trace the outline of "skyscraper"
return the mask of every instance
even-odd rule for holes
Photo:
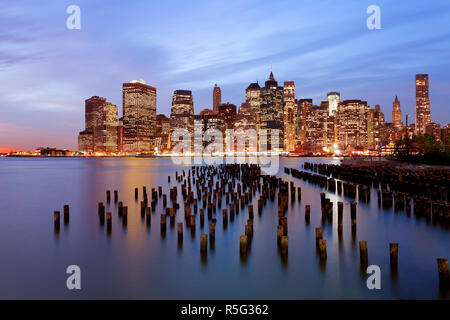
[[[297,143],[300,145],[305,146],[306,142],[306,138],[307,124],[306,119],[309,112],[313,105],[313,103],[312,99],[299,99],[297,105],[298,110],[297,117]]]
[[[280,151],[284,150],[284,110],[283,87],[280,87],[274,77],[271,71],[269,78],[265,83],[265,87],[261,88],[260,120],[260,143],[267,146],[267,150],[276,151]],[[278,145],[272,146],[271,140],[275,138],[274,143]],[[278,140],[275,133],[278,130]]]
[[[193,141],[194,127],[194,104],[193,99],[192,92],[188,90],[175,90],[173,95],[171,113],[170,117],[171,135],[171,144],[172,148],[179,140],[175,137],[172,141],[172,134],[174,130],[179,129],[187,129],[191,137],[191,141]]]
[[[156,131],[154,136],[153,147],[158,150],[163,150],[169,147],[170,145],[169,141],[170,131],[170,119],[168,118],[163,114],[159,114],[156,118]]]
[[[93,96],[90,98],[85,100],[85,130],[81,132],[78,137],[78,150],[82,152],[94,152],[94,135],[96,126],[99,120],[100,113],[106,103],[106,98],[101,97],[97,96]]]
[[[251,83],[246,90],[246,102],[250,104],[251,112],[253,113],[254,117],[255,129],[257,133],[258,134],[259,134],[260,124],[260,110],[261,98],[260,100],[261,93],[261,89],[258,83],[258,82],[254,83]]]
[[[216,113],[220,112],[219,111],[219,107],[222,103],[221,93],[221,89],[216,83],[213,90],[213,111]]]
[[[416,74],[416,95],[415,118],[415,135],[421,135],[425,134],[426,130],[426,126],[431,122],[430,108],[429,91],[429,81],[428,74]]]
[[[355,100],[346,100],[339,104],[336,118],[337,128],[337,139],[339,146],[342,150],[346,149],[348,146],[352,147],[369,148],[369,140],[368,129],[370,129],[370,109],[367,105],[367,101]]]
[[[337,111],[338,106],[340,102],[340,93],[336,92],[329,92],[327,95],[328,104],[329,114],[330,116],[334,116]]]
[[[99,116],[95,127],[94,136],[94,152],[104,152],[108,153],[113,152],[117,152],[118,148],[118,106],[108,102],[103,105],[103,106],[99,111]]]
[[[329,116],[328,103],[326,103],[319,106],[311,106],[306,114],[306,137],[305,146],[307,150],[314,152],[318,152],[322,151],[324,147],[331,149],[333,145],[335,140],[334,133],[334,116]]]
[[[393,103],[392,118],[392,122],[395,127],[399,129],[403,128],[402,119],[401,107],[400,100],[399,102],[397,95]]]
[[[296,143],[296,133],[297,111],[297,104],[295,98],[295,85],[294,81],[285,81],[284,84],[284,138],[285,139],[284,144],[286,151],[294,151]]]
[[[134,80],[129,83],[123,83],[123,151],[132,153],[137,152],[148,152],[152,150],[151,141],[155,132],[156,124],[156,88],[145,84],[145,82],[140,80]]]
[[[96,152],[109,153],[118,151],[118,107],[105,100],[107,99],[96,96],[94,96],[89,99],[85,100],[85,131],[81,132],[78,139],[79,151],[86,152]]]

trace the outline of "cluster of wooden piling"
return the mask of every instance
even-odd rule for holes
[[[60,229],[61,222],[60,221],[61,216],[60,211],[54,211],[53,218],[54,216],[54,229],[55,233],[59,233]],[[68,225],[70,220],[70,212],[69,205],[64,205],[63,208],[63,219],[64,225]]]
[[[423,217],[429,221],[445,224],[446,227],[450,222],[450,196],[449,192],[450,180],[449,170],[433,170],[417,171],[401,169],[394,169],[379,167],[353,167],[341,165],[336,165],[305,163],[303,168],[312,172],[286,168],[285,172],[297,178],[305,180],[326,190],[353,199],[358,198],[359,202],[366,204],[370,203],[371,187],[376,188],[378,207],[389,211],[393,206],[395,212],[405,211],[409,217],[413,208],[415,216],[419,218]],[[321,198],[322,222],[327,221],[331,222],[333,213],[332,204],[322,191]],[[447,259],[438,259],[438,268],[440,284],[449,287],[448,263]],[[316,246],[320,254],[321,261],[326,259],[326,243],[322,238],[322,228],[316,228]],[[390,266],[395,271],[398,266],[398,243],[389,243]],[[366,241],[360,241],[360,262],[362,267],[367,266],[368,262],[368,249]],[[352,234],[356,233],[356,212],[357,204],[354,200],[350,205],[351,224]],[[338,202],[338,232],[342,233],[343,202]],[[305,221],[309,222],[309,207],[305,207]]]
[[[378,207],[388,210],[393,207],[395,212],[405,212],[409,216],[412,210],[417,218],[423,218],[430,222],[446,227],[450,226],[450,170],[440,169],[413,170],[402,168],[392,168],[385,166],[357,166],[305,163],[303,168],[316,173],[300,171],[299,176],[311,176],[313,180],[319,180],[314,176],[331,177],[327,179],[341,179],[344,190],[344,196],[356,198],[356,185],[358,189],[359,201],[366,203],[370,203],[370,187],[377,189]],[[339,181],[336,186],[340,195]]]
[[[201,230],[207,224],[207,232],[199,234],[201,258],[207,258],[208,248],[214,251],[217,219],[221,216],[224,232],[240,214],[247,213],[244,233],[239,238],[239,254],[246,259],[251,249],[254,232],[254,214],[262,215],[268,201],[278,203],[278,224],[276,228],[277,247],[281,256],[287,259],[289,243],[287,210],[292,202],[302,202],[302,190],[291,181],[286,181],[279,177],[262,175],[260,167],[256,165],[228,165],[192,167],[175,173],[176,184],[170,186],[167,195],[161,186],[152,189],[148,195],[146,186],[142,186],[142,197],[138,187],[134,187],[134,198],[138,205],[141,218],[151,229],[153,214],[158,214],[161,236],[166,237],[167,223],[172,228],[176,227],[178,245],[182,247],[185,227],[190,233],[192,238],[198,237],[196,232],[198,220]],[[445,174],[437,184],[437,190],[427,193],[411,193],[411,190],[423,190],[423,185],[416,181],[414,188],[407,189],[403,183],[392,183],[393,172],[389,171],[376,175],[373,170],[357,170],[353,172],[345,167],[305,163],[304,168],[313,172],[295,169],[285,168],[286,173],[332,192],[350,198],[350,215],[352,236],[356,233],[358,201],[363,204],[370,203],[371,188],[376,186],[378,206],[388,209],[394,205],[395,211],[411,212],[411,204],[414,204],[414,215],[431,217],[436,221],[448,221],[448,192],[442,188],[442,184],[450,181]],[[322,223],[333,223],[333,203],[323,191],[320,195],[320,203]],[[316,248],[321,262],[325,263],[327,259],[327,241],[323,237],[323,228],[315,228]],[[123,227],[127,228],[128,209],[119,198],[119,190],[113,190],[113,199],[118,212],[117,216]],[[109,235],[112,229],[112,212],[107,212],[104,202],[98,202],[98,214],[100,226],[105,226]],[[448,260],[438,258],[438,271],[441,284],[448,283]],[[398,266],[398,243],[389,243],[390,266],[395,270]],[[361,266],[367,266],[369,258],[367,241],[359,241]],[[344,202],[337,202],[337,229],[340,235],[343,228]],[[310,225],[311,213],[311,204],[304,204],[304,216],[306,225]],[[60,221],[60,214],[57,210],[54,214],[55,230],[59,231]],[[64,206],[64,223],[69,224],[69,206]],[[106,204],[111,207],[111,190],[106,190]],[[412,182],[415,176],[402,172],[403,179]],[[162,199],[162,212],[157,208],[158,200]],[[257,204],[257,210],[254,206],[254,197]],[[172,179],[168,176],[169,186]],[[182,203],[178,200],[181,193]]]

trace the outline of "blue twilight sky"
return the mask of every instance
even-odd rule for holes
[[[389,122],[391,118],[392,102],[397,93],[401,102],[403,113],[414,115],[414,78],[416,73],[429,73],[432,122],[450,123],[450,0],[419,1],[369,0],[193,0],[189,1],[123,0],[27,0],[2,0],[0,5],[0,147],[31,149],[40,146],[76,148],[78,131],[84,130],[84,100],[93,95],[99,95],[118,105],[120,116],[122,112],[122,83],[135,79],[144,79],[148,84],[157,87],[157,112],[169,114],[172,94],[175,89],[188,89],[193,91],[196,112],[212,105],[212,88],[216,82],[222,87],[222,101],[239,105],[244,101],[245,90],[249,83],[258,80],[262,83],[267,79],[271,68],[280,84],[287,80],[295,81],[297,98],[313,98],[315,103],[325,100],[327,91],[340,91],[342,99],[363,98],[372,106],[379,103]],[[81,30],[67,30],[66,25],[66,7],[76,3],[81,9]],[[370,30],[366,27],[367,7],[373,4],[381,7],[381,30]]]

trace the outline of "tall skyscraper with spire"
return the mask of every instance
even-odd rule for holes
[[[265,83],[265,87],[261,88],[260,122],[260,145],[267,145],[267,150],[276,151],[280,151],[284,150],[284,100],[283,98],[284,88],[279,86],[271,71],[269,78]],[[278,139],[276,139],[276,133],[278,133]],[[272,140],[274,140],[275,145],[272,144]]]
[[[393,126],[397,128],[401,128],[403,126],[402,121],[401,105],[397,95],[396,96],[394,102],[393,101],[392,120]]]
[[[217,114],[219,111],[219,107],[222,103],[221,93],[221,89],[216,83],[213,90],[213,111]]]
[[[429,81],[428,74],[416,74],[416,95],[415,118],[415,135],[422,135],[426,133],[426,127],[431,121],[430,105],[429,94]]]

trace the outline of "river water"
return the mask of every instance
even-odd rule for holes
[[[289,257],[283,262],[277,249],[278,205],[268,201],[261,216],[255,214],[252,247],[245,263],[239,256],[239,236],[243,234],[247,218],[247,208],[223,230],[221,214],[217,214],[215,250],[208,249],[207,261],[202,261],[200,254],[200,233],[208,233],[207,221],[202,231],[198,222],[194,238],[186,228],[182,247],[178,247],[176,228],[167,227],[166,237],[161,237],[159,214],[163,213],[162,201],[158,201],[156,212],[152,213],[152,224],[149,230],[139,214],[140,203],[134,200],[134,189],[146,186],[150,197],[151,188],[162,186],[164,194],[175,185],[175,171],[189,168],[174,165],[170,159],[58,159],[0,158],[0,299],[273,299],[448,299],[450,295],[439,290],[436,258],[450,258],[450,231],[405,214],[378,208],[374,189],[369,204],[358,203],[358,221],[356,239],[351,239],[349,199],[327,192],[327,197],[334,202],[334,221],[337,221],[337,201],[345,201],[343,235],[339,240],[336,223],[324,225],[323,238],[327,240],[328,257],[325,265],[321,265],[315,246],[315,227],[321,227],[320,194],[323,190],[306,182],[284,174],[283,167],[301,169],[302,162],[339,163],[337,158],[282,158],[278,175],[302,188],[302,201],[290,204],[287,212],[289,235]],[[128,208],[128,226],[123,229],[117,214],[117,206],[113,201],[106,205],[106,212],[113,212],[111,236],[99,223],[97,208],[99,202],[106,202],[106,190],[119,190],[119,198]],[[368,275],[359,268],[359,240],[368,241],[369,264],[381,267],[381,290],[368,290],[366,283]],[[68,290],[66,286],[66,267],[77,264],[81,269],[81,290]],[[59,234],[54,233],[53,212],[58,210],[62,213],[64,204],[70,205],[70,223],[66,226],[62,224]],[[399,267],[396,273],[391,271],[389,265],[389,242],[399,242]],[[304,209],[305,204],[311,205],[311,220],[309,225],[305,224]],[[185,221],[182,208],[176,216],[177,222]],[[256,209],[258,194],[252,200]],[[172,178],[170,185],[167,178],[170,174]]]

